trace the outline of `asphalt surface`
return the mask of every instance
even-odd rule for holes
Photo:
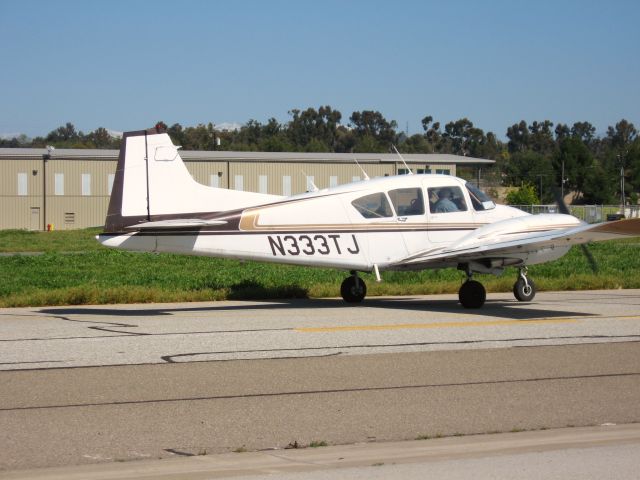
[[[616,426],[612,425],[528,432],[470,436],[412,441],[362,444],[332,447],[240,453],[200,456],[171,460],[149,460],[15,471],[5,475],[6,480],[119,480],[152,478],[156,480],[198,480],[223,478],[252,479],[332,480],[336,478],[353,480],[387,479],[420,480],[427,478],[450,480],[516,478],[521,480],[555,478],[570,480],[635,479],[640,465],[640,424]]]
[[[484,310],[464,311],[451,296],[368,300],[363,306],[349,307],[336,300],[302,300],[287,302],[224,302],[201,304],[5,309],[0,313],[0,469],[7,470],[92,463],[207,455],[238,450],[280,449],[323,441],[331,445],[403,440],[437,436],[640,422],[640,291],[619,291],[540,293],[532,304],[521,304],[504,295],[492,295]]]

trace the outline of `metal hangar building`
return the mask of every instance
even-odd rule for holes
[[[0,229],[26,229],[30,230],[71,229],[102,226],[105,218],[119,154],[118,150],[60,149],[49,151],[44,148],[0,148]],[[330,153],[205,151],[180,151],[181,156],[194,179],[202,184],[218,187],[288,196],[310,190],[313,183],[320,189],[361,180],[365,177],[356,160],[370,178],[408,173],[396,154],[363,153],[353,154]],[[455,175],[460,166],[473,167],[479,182],[482,167],[490,166],[495,161],[483,159],[444,154],[403,154],[404,158],[414,173],[434,173]]]

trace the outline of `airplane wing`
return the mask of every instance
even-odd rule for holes
[[[499,237],[486,238],[481,235],[470,235],[450,246],[422,251],[392,266],[396,267],[416,269],[423,268],[436,268],[474,261],[481,262],[488,259],[523,259],[532,254],[547,250],[595,241],[599,241],[629,237],[640,236],[640,218],[595,224],[585,224],[575,227],[544,232],[523,233],[519,234],[512,232]],[[517,235],[517,239],[512,238]]]
[[[222,225],[227,223],[227,221],[221,220],[186,219],[172,219],[170,220],[154,221],[135,224],[125,227],[126,229],[135,230],[144,230],[148,229],[159,230],[165,230],[185,228],[193,228],[217,225]]]

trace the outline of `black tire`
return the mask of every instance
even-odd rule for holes
[[[527,288],[525,282],[520,276],[513,286],[513,293],[515,297],[518,301],[525,302],[532,301],[535,296],[536,292],[536,288],[534,282],[529,278],[527,278],[527,281],[529,288]]]
[[[348,277],[342,282],[340,291],[342,297],[346,302],[351,303],[359,303],[365,298],[366,294],[366,285],[364,281],[360,278],[358,278],[358,286],[356,286],[356,277],[352,276]]]
[[[461,287],[459,291],[459,300],[463,307],[468,309],[475,308],[481,308],[485,302],[486,298],[486,291],[484,287],[480,282],[472,280],[467,280]]]

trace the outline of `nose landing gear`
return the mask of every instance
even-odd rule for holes
[[[358,275],[356,271],[351,271],[351,276],[346,278],[342,283],[340,291],[343,299],[349,303],[359,303],[366,297],[366,284]]]
[[[527,266],[520,268],[519,272],[519,276],[513,287],[513,291],[514,295],[517,300],[522,302],[527,301],[531,301],[535,297],[536,291],[535,285],[533,281],[527,277]]]

